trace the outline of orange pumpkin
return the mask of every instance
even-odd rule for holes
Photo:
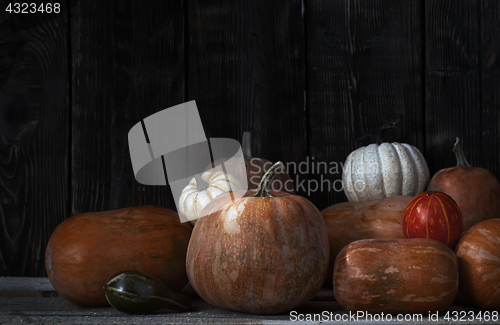
[[[266,172],[257,190],[250,191],[243,197],[237,200],[233,200],[230,193],[224,193],[209,203],[206,207],[208,215],[199,219],[193,231],[187,254],[187,271],[190,282],[197,293],[206,301],[216,306],[256,314],[276,314],[292,309],[306,302],[316,295],[324,282],[328,266],[329,248],[325,224],[319,211],[312,203],[303,197],[282,192],[269,191],[270,185],[278,169],[283,168],[283,164],[279,161]]]
[[[482,222],[474,226],[463,234],[455,249],[458,261],[460,279],[458,300],[466,304],[470,303],[482,309],[494,311],[500,311],[500,219],[491,219]]]
[[[161,280],[172,290],[177,291],[183,288],[188,282],[185,267],[185,258],[191,231],[189,224],[180,222],[178,214],[167,208],[155,206],[139,206],[109,211],[84,213],[70,217],[59,225],[52,234],[46,250],[46,269],[49,279],[59,295],[75,304],[85,306],[101,306],[108,305],[103,288],[108,278],[115,273],[126,270],[142,272]]]
[[[342,308],[352,311],[361,311],[373,314],[388,313],[394,314],[403,313],[417,313],[426,315],[430,312],[442,311],[447,309],[453,302],[457,293],[459,281],[457,259],[453,251],[446,245],[436,240],[424,238],[400,239],[385,240],[367,239],[356,241],[344,247],[337,257],[334,269],[334,287],[336,299]]]
[[[469,164],[465,156],[458,137],[453,149],[457,159],[457,166],[440,170],[434,175],[429,184],[427,190],[444,192],[453,198],[457,204],[462,214],[463,220],[463,231],[467,230],[476,224],[482,221],[500,216],[500,184],[494,175],[489,171],[483,168],[473,167]]]
[[[359,202],[347,202],[335,204],[321,211],[323,217],[326,225],[329,238],[330,252],[330,257],[328,273],[326,280],[326,284],[333,284],[333,269],[335,260],[339,252],[348,244],[357,240],[364,239],[403,239],[404,237],[401,226],[403,216],[408,203],[412,200],[412,196],[393,196],[378,200]]]

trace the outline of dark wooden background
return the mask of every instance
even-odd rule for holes
[[[190,100],[196,100],[208,136],[240,139],[243,131],[253,131],[253,156],[298,163],[309,160],[341,163],[355,147],[373,141],[378,128],[384,122],[399,119],[398,128],[387,133],[385,140],[410,143],[425,154],[431,173],[456,164],[451,149],[456,136],[463,138],[466,152],[471,163],[488,169],[500,177],[500,60],[500,2],[493,0],[462,0],[458,6],[455,0],[291,0],[215,1],[200,0],[168,1],[114,1],[86,0],[65,8],[67,14],[25,30],[13,28],[16,17],[0,10],[0,154],[0,276],[44,276],[44,249],[53,229],[70,215],[142,204],[157,204],[176,209],[168,187],[142,186],[134,180],[128,149],[127,133],[134,124],[157,111]],[[343,193],[325,190],[308,195],[319,209],[346,200]],[[340,180],[341,174],[320,174],[300,175],[300,181]]]

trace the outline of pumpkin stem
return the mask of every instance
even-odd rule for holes
[[[189,311],[191,303],[191,301],[188,297],[178,293],[171,291],[167,288],[166,289],[163,296],[157,297],[160,299],[164,302],[164,308],[170,309],[183,312],[184,311]]]
[[[398,120],[386,123],[380,127],[379,131],[377,135],[377,144],[379,145],[383,142],[383,138],[386,131],[386,130],[390,129],[394,129],[399,121],[399,118]]]
[[[277,175],[277,174],[285,172],[284,171],[284,164],[280,161],[279,161],[269,168],[263,176],[259,184],[257,191],[253,196],[256,197],[274,197],[274,196],[270,194],[271,185],[274,179]]]
[[[457,137],[456,136],[456,141],[454,145],[453,151],[455,154],[457,162],[457,167],[472,167],[470,163],[467,160],[461,143],[459,138]]]
[[[247,131],[243,133],[242,144],[242,150],[244,158],[245,158],[249,159],[252,158],[251,146],[252,144],[251,136],[251,132],[250,132]]]
[[[197,190],[200,191],[201,191],[207,188],[209,184],[202,179],[200,174],[196,174],[194,177],[196,181],[197,186]]]

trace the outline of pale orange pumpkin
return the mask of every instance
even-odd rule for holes
[[[442,242],[427,238],[416,238],[412,239],[364,239],[353,242],[343,248],[336,258],[333,277],[336,301],[345,309],[354,312],[361,311],[373,314],[425,314],[446,310],[453,302],[457,293],[459,281],[457,258],[452,250]]]
[[[335,204],[321,211],[323,217],[326,225],[329,238],[330,252],[330,258],[328,274],[326,281],[327,284],[333,284],[333,269],[335,260],[339,252],[348,244],[357,240],[364,239],[403,239],[404,235],[401,228],[401,224],[405,209],[412,198],[411,196],[394,196],[379,200],[360,202],[346,202]]]
[[[189,244],[186,264],[189,280],[196,292],[209,303],[220,307],[257,314],[275,314],[292,309],[306,302],[316,295],[325,280],[328,265],[329,251],[328,239],[325,224],[319,210],[309,201],[303,197],[282,192],[269,192],[270,185],[278,169],[283,169],[283,164],[279,161],[266,172],[257,190],[250,191],[244,196],[236,200],[232,199],[231,193],[224,193],[209,203],[204,209],[209,209],[207,216],[199,219],[195,227]]]

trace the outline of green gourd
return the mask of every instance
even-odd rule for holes
[[[152,313],[162,308],[180,311],[188,311],[190,306],[190,298],[172,291],[161,281],[156,278],[140,272],[130,271],[122,271],[111,276],[106,282],[104,289],[106,298],[112,307],[120,311],[131,314],[145,314]]]

